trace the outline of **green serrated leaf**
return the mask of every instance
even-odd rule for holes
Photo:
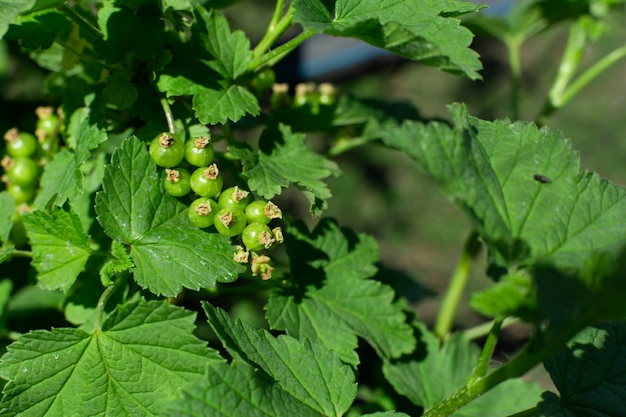
[[[0,193],[0,242],[4,243],[8,242],[10,233],[12,226],[12,222],[11,217],[13,216],[15,207],[15,202],[12,196],[8,192],[4,191]]]
[[[195,9],[198,24],[202,26],[203,31],[199,33],[199,41],[204,47],[215,59],[207,64],[224,77],[231,79],[235,79],[246,72],[248,65],[252,59],[252,53],[250,49],[250,42],[244,33],[239,30],[231,32],[228,22],[224,16],[214,11],[209,12],[201,6]]]
[[[0,264],[4,262],[6,260],[10,258],[15,248],[13,245],[6,245],[0,247]]]
[[[331,175],[339,175],[339,169],[335,163],[316,153],[305,143],[305,134],[294,134],[288,126],[280,125],[278,131],[269,133],[273,139],[271,152],[267,153],[263,151],[256,152],[241,147],[229,149],[234,156],[242,160],[243,164],[243,172],[248,178],[248,187],[266,199],[270,199],[281,193],[281,189],[292,184],[305,192],[311,203],[311,210],[318,216],[326,206],[325,200],[331,197],[330,189],[321,180]]]
[[[393,304],[394,292],[390,287],[369,279],[377,272],[373,264],[378,260],[378,247],[373,238],[365,235],[354,235],[339,228],[335,222],[323,219],[311,234],[303,225],[290,227],[286,234],[286,247],[291,260],[292,289],[272,292],[266,308],[266,316],[272,328],[285,330],[294,337],[318,340],[328,348],[337,351],[344,361],[356,365],[359,359],[354,350],[357,346],[357,336],[362,337],[372,345],[381,357],[391,358],[410,352],[416,347],[411,326],[405,323],[406,318],[400,307]]]
[[[194,417],[198,416],[227,415],[253,417],[282,416],[315,417],[320,415],[317,411],[313,410],[292,396],[277,383],[262,377],[257,370],[235,359],[231,364],[217,364],[211,366],[205,379],[200,383],[187,387],[183,392],[184,399],[175,401],[169,408],[171,417]]]
[[[78,196],[82,191],[82,175],[78,167],[78,163],[74,154],[66,150],[61,150],[55,154],[52,160],[46,164],[43,174],[40,181],[40,189],[34,202],[34,208],[43,209],[51,203],[56,206],[62,205],[68,200],[72,200]]]
[[[570,142],[560,133],[543,128],[539,129],[532,123],[498,120],[491,122],[468,116],[465,107],[456,105],[450,107],[456,123],[456,129],[437,122],[426,125],[408,122],[400,129],[392,129],[384,135],[386,143],[407,153],[418,162],[457,204],[464,208],[482,237],[496,249],[507,265],[515,265],[548,261],[563,267],[578,267],[593,253],[611,248],[626,241],[626,223],[621,221],[626,208],[626,190],[600,178],[595,173],[579,172],[578,155],[572,151]]]
[[[307,415],[317,413],[328,416],[342,416],[352,403],[356,394],[355,376],[352,368],[342,362],[336,353],[325,348],[321,343],[307,339],[301,341],[285,335],[276,338],[263,329],[257,331],[241,321],[232,319],[227,313],[208,304],[202,303],[209,322],[225,346],[234,357],[262,370],[269,379],[295,400],[310,411]],[[235,380],[231,384],[247,384],[247,382]]]
[[[138,284],[158,295],[175,296],[184,287],[196,290],[215,286],[216,281],[232,282],[245,267],[233,260],[234,249],[227,238],[220,235],[207,233],[192,225],[188,220],[184,205],[162,190],[160,176],[146,149],[146,145],[134,137],[125,140],[112,156],[111,164],[105,168],[102,191],[96,195],[96,212],[100,223],[109,237],[131,246],[131,257],[135,266],[134,277]]]
[[[35,3],[35,0],[4,0],[0,2],[0,39],[4,36],[10,24],[22,13],[27,11],[31,9]]]
[[[3,415],[58,416],[107,415],[130,416],[160,416],[168,402],[173,400],[182,385],[201,381],[208,364],[221,362],[219,355],[193,336],[195,313],[162,302],[142,300],[118,307],[99,329],[90,334],[78,329],[61,328],[50,331],[37,330],[21,336],[18,341],[11,344],[0,362],[0,375],[8,380],[0,406]]]
[[[586,328],[570,341],[565,348],[544,363],[560,394],[560,402],[552,394],[544,397],[544,401],[538,405],[546,416],[574,416],[578,417],[599,416],[624,416],[626,399],[626,325],[622,320],[604,325]]]
[[[80,164],[88,159],[90,155],[90,151],[97,148],[101,143],[107,140],[107,135],[105,129],[98,128],[97,124],[91,121],[91,110],[86,107],[77,109],[72,115],[66,133],[65,139],[68,144],[75,152],[77,164]]]
[[[519,270],[502,276],[496,284],[483,290],[475,292],[471,295],[470,303],[473,308],[482,314],[489,317],[514,315],[528,319],[522,310],[533,311],[537,305],[537,299],[534,289],[533,277],[527,271]]]
[[[209,124],[224,124],[229,120],[236,122],[248,113],[254,116],[259,115],[260,109],[257,99],[247,88],[237,85],[231,85],[221,90],[205,89],[201,89],[194,94],[193,103],[193,107],[196,112],[196,116],[202,123]]]
[[[428,409],[455,392],[464,385],[478,361],[480,353],[479,349],[460,334],[455,334],[441,346],[437,337],[420,325],[421,337],[424,347],[417,350],[413,356],[394,361],[384,361],[383,372],[387,380],[393,385],[397,392],[408,397],[413,403]],[[536,405],[540,398],[541,388],[538,384],[525,382],[519,379],[511,379],[489,391],[476,400],[451,415],[459,417],[467,417],[481,415],[505,416]]]
[[[299,23],[306,29],[335,36],[354,37],[408,58],[455,73],[462,74],[472,79],[480,79],[478,72],[482,67],[477,53],[469,49],[473,37],[470,31],[461,26],[456,16],[479,10],[480,6],[462,1],[423,0],[418,2],[409,2],[394,0],[338,0],[335,4],[332,14],[320,0],[299,0],[294,3],[295,7],[294,20]]]
[[[73,212],[67,212],[59,208],[53,208],[51,215],[38,210],[31,213],[25,213],[23,219],[27,234],[29,238],[33,253],[33,259],[32,263],[38,272],[37,276],[38,284],[41,288],[67,291],[75,281],[78,275],[83,269],[90,255],[89,236],[84,234],[80,220]]]
[[[7,38],[19,40],[22,47],[28,50],[49,49],[57,38],[65,39],[68,36],[72,28],[72,24],[62,12],[52,9],[31,13],[18,17],[7,33]]]

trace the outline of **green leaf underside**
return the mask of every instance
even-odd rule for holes
[[[621,320],[597,327],[588,327],[569,342],[567,347],[545,362],[545,366],[560,393],[560,398],[551,393],[544,393],[544,400],[539,404],[544,416],[606,417],[611,416],[625,416],[626,392],[626,324]]]
[[[463,105],[452,105],[451,110],[457,126],[453,129],[436,121],[428,125],[409,122],[399,129],[386,132],[384,142],[405,152],[418,162],[457,204],[464,208],[485,240],[493,245],[509,264],[530,263],[548,259],[559,266],[579,266],[590,255],[626,241],[626,224],[622,221],[626,206],[626,195],[624,188],[616,186],[590,172],[579,172],[578,155],[570,149],[570,143],[561,133],[537,128],[533,123],[501,121],[488,122],[468,116]]]
[[[304,192],[311,203],[311,210],[314,215],[319,215],[326,206],[326,199],[331,197],[330,191],[322,179],[339,174],[339,169],[336,164],[313,151],[304,141],[305,135],[292,133],[288,126],[280,125],[277,134],[281,135],[284,142],[282,144],[279,139],[275,139],[271,153],[255,152],[247,148],[239,147],[229,147],[229,151],[243,162],[243,172],[248,178],[248,185],[250,189],[266,199],[270,199],[281,193],[282,189],[292,184]]]
[[[42,177],[40,181],[41,186],[34,203],[35,208],[44,209],[50,203],[59,206],[63,204],[69,199],[70,201],[77,197],[81,192],[83,179],[78,167],[78,163],[74,154],[66,150],[61,150],[55,154],[52,160],[46,164]]]
[[[140,301],[119,307],[105,322],[102,330],[89,334],[77,329],[61,328],[50,331],[38,330],[22,335],[18,341],[10,345],[0,364],[0,375],[9,381],[4,390],[5,394],[0,405],[3,415],[56,416],[110,416],[163,415],[164,407],[176,397],[181,385],[201,381],[208,364],[222,361],[218,354],[193,336],[195,314],[161,301]]]
[[[352,403],[356,395],[355,375],[351,367],[342,363],[338,355],[334,352],[325,348],[321,343],[307,339],[300,341],[289,336],[283,335],[276,338],[264,329],[256,330],[241,321],[232,319],[227,313],[204,302],[203,306],[209,322],[222,342],[234,359],[233,370],[222,372],[231,372],[235,378],[243,371],[244,363],[253,368],[257,368],[256,377],[262,384],[275,386],[270,392],[279,395],[271,400],[272,406],[279,405],[279,400],[284,397],[292,398],[285,405],[303,410],[294,415],[309,415],[342,416]],[[256,396],[258,391],[253,390],[250,381],[237,379],[227,381],[242,393],[248,390]],[[223,415],[237,415],[231,412]],[[230,407],[239,404],[235,401]]]
[[[8,192],[4,191],[0,193],[0,244],[8,241],[12,225],[11,217],[12,217],[15,207],[15,202],[12,196]]]
[[[19,14],[30,9],[34,5],[36,0],[6,0],[4,1],[0,1],[0,39],[4,36],[9,26]]]
[[[344,361],[356,365],[359,359],[354,350],[357,346],[357,336],[362,337],[373,346],[381,357],[396,357],[414,350],[415,343],[411,327],[405,323],[406,317],[400,308],[393,304],[394,293],[390,287],[369,279],[377,271],[373,264],[378,260],[378,247],[373,238],[365,235],[354,236],[341,229],[332,221],[322,220],[313,232],[309,233],[304,226],[290,227],[286,234],[286,245],[292,263],[291,268],[292,280],[297,285],[293,289],[273,292],[266,306],[266,316],[272,328],[284,330],[294,337],[318,340],[328,348],[337,351]]]
[[[135,265],[134,277],[138,284],[158,295],[175,296],[184,287],[196,290],[215,286],[216,281],[230,282],[235,280],[244,267],[232,260],[234,251],[227,238],[216,234],[207,233],[190,224],[186,214],[186,207],[161,189],[159,174],[146,149],[146,145],[134,137],[130,137],[113,154],[110,165],[106,167],[103,183],[103,191],[96,195],[96,210],[99,221],[109,236],[121,242],[131,246],[131,257]]]
[[[413,403],[428,409],[455,392],[465,384],[479,358],[480,353],[478,347],[470,342],[459,334],[455,334],[440,347],[438,338],[421,326],[420,327],[424,351],[419,348],[414,357],[409,357],[394,361],[384,361],[383,372],[387,380],[393,385],[397,392],[408,397]],[[508,415],[523,409],[533,407],[539,401],[541,389],[537,384],[524,382],[518,379],[512,379],[492,389],[478,399],[457,411],[453,416]]]
[[[37,277],[38,285],[43,288],[52,290],[57,289],[66,292],[72,285],[84,267],[90,255],[89,237],[84,232],[78,216],[72,212],[67,212],[59,208],[53,208],[51,214],[37,210],[32,213],[25,213],[23,219],[27,235],[32,246],[33,258],[32,264],[38,272]]]
[[[469,49],[473,36],[471,32],[460,25],[460,21],[452,16],[477,11],[481,7],[464,1],[423,0],[418,2],[408,2],[401,0],[337,0],[333,15],[325,8],[320,0],[297,0],[295,4],[294,20],[299,23],[306,29],[335,36],[354,37],[402,56],[455,73],[462,74],[472,79],[480,79],[478,72],[482,67],[477,53]]]

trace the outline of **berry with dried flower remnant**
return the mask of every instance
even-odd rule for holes
[[[174,169],[166,168],[163,183],[165,191],[171,195],[177,197],[181,197],[187,195],[191,191],[190,180],[190,173],[186,169],[180,168],[176,168]]]
[[[212,162],[214,155],[214,150],[213,146],[210,142],[210,136],[203,136],[192,140],[187,141],[185,144],[185,158],[188,163],[197,167],[207,167]]]
[[[216,214],[214,218],[214,224],[218,232],[224,236],[233,237],[239,235],[244,229],[246,225],[245,215],[243,211],[232,206],[231,208],[221,208]]]
[[[261,275],[262,280],[267,280],[271,278],[275,269],[271,266],[272,262],[270,257],[266,255],[259,255],[252,253],[251,269],[252,275],[255,276]]]
[[[9,155],[15,157],[30,157],[37,151],[38,143],[34,136],[27,132],[21,132],[16,128],[12,128],[5,133],[4,138],[6,141],[6,150]]]
[[[218,203],[221,208],[236,208],[240,210],[245,210],[250,201],[250,193],[247,191],[238,187],[239,186],[235,186],[227,189],[223,191],[219,198]]]
[[[249,259],[250,252],[240,245],[237,245],[236,250],[237,248],[237,250],[233,256],[233,260],[236,262],[241,263],[248,263]]]
[[[262,223],[267,224],[273,219],[282,219],[282,212],[278,206],[270,201],[260,200],[256,200],[247,205],[245,211],[248,224],[249,223],[259,222]]]
[[[197,227],[202,228],[208,228],[214,224],[214,219],[219,209],[217,203],[210,198],[200,197],[191,203],[188,209],[188,217],[191,223]]]
[[[183,140],[173,133],[163,132],[152,140],[149,147],[149,152],[152,159],[157,165],[166,168],[171,168],[177,166],[183,160],[185,151]]]
[[[215,162],[209,166],[196,169],[191,175],[190,182],[191,189],[200,196],[205,197],[214,197],[221,192],[223,185],[223,179]]]
[[[266,224],[258,222],[253,222],[255,223],[248,224],[243,230],[241,234],[242,241],[247,248],[252,251],[258,251],[271,248],[275,241],[273,237],[272,232]]]

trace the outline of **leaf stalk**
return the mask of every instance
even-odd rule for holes
[[[455,314],[468,282],[470,274],[472,260],[477,256],[481,246],[477,231],[472,231],[467,238],[460,258],[453,274],[439,312],[434,329],[434,331],[441,341],[445,340],[451,331]]]

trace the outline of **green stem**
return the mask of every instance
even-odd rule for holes
[[[439,337],[440,340],[445,340],[452,328],[455,314],[469,279],[471,262],[477,255],[480,249],[480,243],[478,239],[478,234],[472,230],[466,241],[462,253],[452,277],[442,303],[434,329],[435,334]]]
[[[327,157],[335,157],[352,149],[370,142],[372,141],[372,138],[368,138],[360,136],[353,138],[345,139],[338,141],[329,149],[327,153]]]
[[[82,36],[90,41],[92,45],[98,40],[103,38],[102,32],[91,24],[80,15],[72,8],[65,3],[64,3],[58,7],[60,11],[64,12],[82,31]]]
[[[488,370],[489,363],[495,350],[504,319],[502,318],[496,318],[493,322],[493,324],[490,330],[484,345],[478,362],[472,374],[468,380],[468,384],[470,384],[474,381],[485,376]]]
[[[520,53],[522,40],[514,37],[506,40],[508,52],[510,70],[511,80],[511,116],[513,120],[517,120],[519,117],[519,101],[521,85],[521,78],[522,74]]]
[[[586,45],[587,38],[586,31],[580,20],[571,24],[569,31],[568,41],[555,79],[549,93],[549,99],[553,107],[558,108],[562,107],[562,94],[578,68]]]
[[[112,72],[119,72],[123,70],[106,64],[80,52],[71,47],[68,43],[56,37],[55,41],[60,45],[67,51],[74,55],[80,60],[89,64],[97,66]]]
[[[484,377],[469,380],[465,386],[424,413],[423,417],[446,417],[470,402],[506,380],[519,377],[523,375],[537,365],[552,355],[569,341],[583,326],[578,322],[572,322],[570,326],[558,333],[546,344],[536,348],[535,339],[531,339],[514,359]]]
[[[264,36],[254,49],[253,52],[253,61],[265,54],[269,49],[286,30],[291,26],[293,18],[293,3],[289,8],[284,17],[280,20],[280,15],[282,14],[283,0],[277,0],[276,7],[272,19]],[[256,67],[251,68],[255,69]]]
[[[161,101],[161,105],[163,109],[167,122],[169,130],[172,133],[176,133],[175,121],[172,112],[167,98],[162,98]]]
[[[572,99],[583,88],[599,75],[622,58],[626,57],[626,45],[616,49],[605,56],[588,69],[582,74],[566,89],[562,93],[560,99],[561,106],[564,105]]]
[[[494,321],[487,322],[465,330],[463,332],[464,336],[469,340],[473,340],[481,338],[488,335],[494,324],[496,320],[492,320]],[[519,318],[511,317],[507,317],[503,322],[501,327],[503,329],[513,324],[517,323],[521,321]]]
[[[112,285],[110,285],[104,290],[99,299],[95,310],[94,329],[94,333],[101,330],[102,323],[104,316],[104,310],[108,301],[113,294],[120,286],[123,281],[123,276],[115,281]]]
[[[19,250],[15,250],[11,252],[11,256],[14,257],[29,258],[33,258],[33,252],[31,251]]]
[[[259,57],[252,60],[247,68],[252,71],[261,66],[267,64],[272,66],[277,62],[307,39],[316,33],[312,30],[308,30],[304,32],[287,42]]]

